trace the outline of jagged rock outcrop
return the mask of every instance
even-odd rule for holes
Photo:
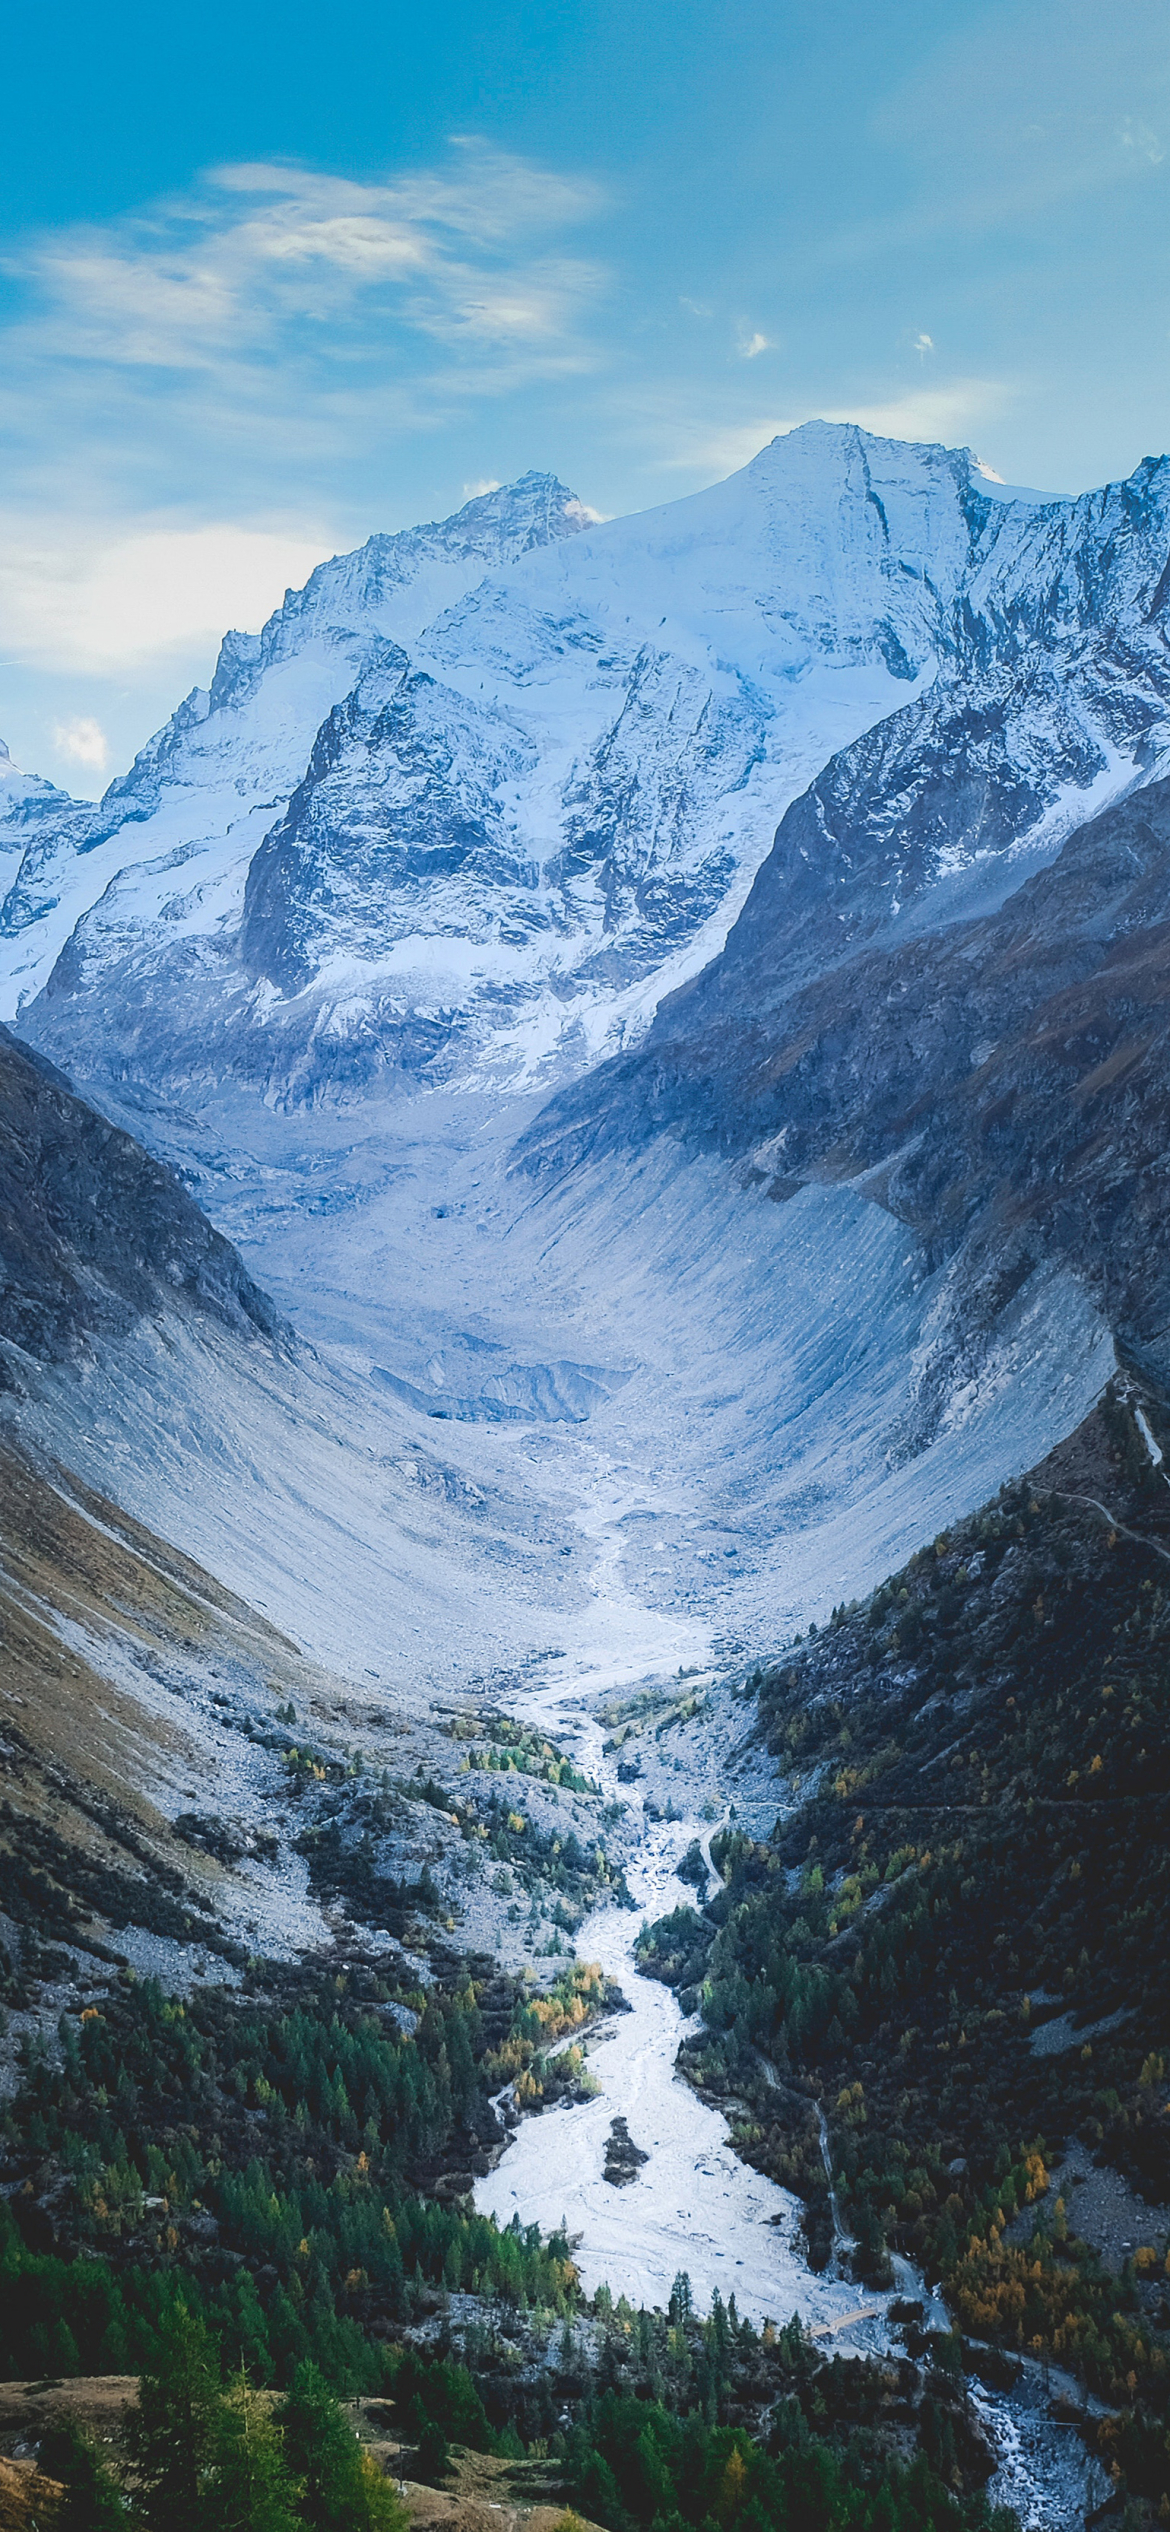
[[[619,2115],[612,2120],[605,2145],[603,2175],[604,2180],[614,2187],[625,2187],[636,2179],[639,2169],[649,2161],[649,2155],[645,2150],[638,2147],[630,2135],[626,2119]]]

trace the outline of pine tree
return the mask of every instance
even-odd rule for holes
[[[358,2444],[340,2406],[319,2368],[313,2362],[299,2365],[289,2394],[276,2416],[283,2435],[286,2460],[301,2485],[299,2513],[309,2532],[404,2532],[405,2514],[395,2488]]]
[[[242,2370],[232,2381],[220,2409],[215,2440],[215,2461],[209,2493],[215,2532],[298,2532],[300,2491],[285,2454],[281,2432],[268,2403],[255,2391]]]
[[[415,2466],[421,2480],[428,2484],[439,2484],[447,2474],[451,2465],[451,2451],[443,2428],[436,2419],[426,2419],[418,2433]]]
[[[65,2493],[53,2516],[53,2532],[125,2532],[126,2516],[121,2496],[105,2461],[83,2429],[72,2419],[62,2415],[48,2427],[39,2447],[39,2467],[44,2476],[61,2484]]]
[[[209,2532],[206,2502],[223,2399],[213,2344],[204,2323],[178,2303],[162,2322],[156,2364],[142,2373],[137,2405],[128,2422],[126,2445],[138,2479],[138,2507],[147,2532]]]

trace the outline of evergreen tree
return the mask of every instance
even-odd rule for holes
[[[314,2363],[303,2363],[297,2370],[289,2396],[275,2415],[283,2434],[286,2461],[300,2484],[299,2514],[310,2532],[403,2532],[405,2514],[395,2488],[360,2446],[323,2374]]]
[[[451,2465],[451,2452],[443,2427],[437,2420],[427,2419],[419,2429],[415,2465],[421,2480],[428,2484],[438,2484],[447,2474]]]
[[[253,2389],[242,2370],[233,2380],[221,2404],[216,2427],[214,2465],[209,2492],[210,2513],[216,2532],[298,2532],[298,2503],[300,2491],[285,2454],[280,2430],[267,2401]]]
[[[127,2447],[138,2481],[138,2506],[147,2532],[209,2532],[206,2500],[224,2399],[213,2345],[205,2324],[180,2303],[163,2319],[155,2364],[141,2375],[138,2402],[127,2426]]]
[[[68,2416],[60,2416],[47,2429],[39,2447],[39,2466],[44,2476],[60,2483],[65,2493],[53,2518],[53,2532],[125,2532],[126,2516],[122,2500],[106,2462],[82,2428]]]

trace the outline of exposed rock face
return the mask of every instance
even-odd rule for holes
[[[65,1355],[87,1332],[119,1330],[145,1314],[185,1303],[243,1334],[277,1337],[283,1325],[269,1300],[250,1279],[232,1246],[216,1233],[176,1177],[73,1093],[59,1072],[5,1032],[0,1030],[0,1342],[44,1362]]]
[[[25,871],[27,893],[21,900],[30,921],[45,909],[37,905],[35,872],[44,851],[60,852],[63,844],[69,853],[82,852],[89,833],[97,828],[101,813],[96,805],[77,802],[46,779],[25,773],[13,763],[7,747],[0,739],[0,886],[5,890],[5,908]]]
[[[362,949],[373,926],[386,941],[426,926],[426,900],[437,883],[461,882],[448,928],[474,938],[477,912],[496,931],[522,920],[539,875],[504,806],[506,787],[532,771],[533,748],[487,724],[475,708],[413,668],[404,650],[384,644],[354,693],[328,717],[315,743],[306,778],[251,864],[245,894],[240,954],[251,976],[263,976],[285,992],[297,992],[316,975],[324,956]]]
[[[636,2145],[629,2134],[627,2121],[620,2115],[613,2119],[605,2146],[603,2178],[612,2185],[618,2187],[626,2186],[636,2178],[639,2169],[649,2161],[648,2153]]]

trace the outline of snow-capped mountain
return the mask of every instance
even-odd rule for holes
[[[1170,463],[1146,461],[1129,482],[1069,502],[1006,494],[964,453],[877,440],[854,428],[812,424],[772,443],[736,478],[637,518],[595,526],[561,484],[537,475],[471,503],[450,522],[372,543],[317,570],[257,637],[228,636],[209,693],[195,693],[97,808],[41,802],[0,916],[0,966],[27,1033],[89,1078],[209,1090],[230,1075],[295,1104],[383,1078],[554,1082],[640,1036],[660,998],[715,955],[766,862],[748,917],[785,936],[772,987],[807,976],[889,923],[929,922],[994,904],[1085,815],[1161,764],[1170,698],[1167,646]]]
[[[1015,566],[1029,520],[1051,516],[1027,497],[1007,503],[966,453],[877,441],[856,430],[815,424],[774,443],[729,483],[640,517],[595,527],[563,487],[538,476],[474,502],[443,526],[382,539],[317,571],[256,637],[228,636],[209,693],[195,693],[102,803],[40,822],[0,912],[0,968],[27,1030],[90,1075],[209,1085],[229,1072],[294,1098],[393,1071],[551,1077],[640,1032],[660,995],[718,949],[787,808],[833,753],[981,651],[990,676],[1011,636],[980,594],[1000,555]],[[1130,760],[1048,697],[1023,732],[1040,761],[1021,814],[1031,826],[1102,766],[1122,780]],[[962,839],[960,862],[986,849],[977,831]]]
[[[540,542],[581,531],[589,514],[550,476],[530,474],[512,487],[475,498],[452,520],[370,540],[359,552],[319,566],[301,591],[291,592],[259,636],[227,634],[209,690],[195,689],[99,804],[77,803],[32,778],[15,774],[0,792],[0,873],[7,885],[0,921],[6,1012],[39,990],[75,925],[110,887],[141,879],[139,921],[149,928],[156,902],[173,902],[176,886],[151,887],[164,872],[191,865],[191,884],[213,932],[221,911],[220,890],[248,861],[304,772],[316,732],[332,707],[347,694],[381,641],[414,637],[423,624],[492,569],[503,569]]]
[[[64,1349],[31,1343],[51,1301],[12,1241],[7,1422],[25,1450],[68,1470],[371,1699],[515,1689],[615,1691],[771,1646],[879,1577],[1067,1435],[1113,1376],[1116,1338],[1161,1356],[1168,1293],[1134,1258],[1164,1251],[1162,1135],[1167,572],[1170,466],[1075,503],[1004,497],[966,456],[817,426],[776,444],[729,484],[637,520],[591,526],[562,487],[532,477],[451,522],[326,565],[255,640],[228,639],[217,671],[95,810],[12,775],[7,833],[21,860],[2,914],[12,990],[45,980],[19,1023],[194,1186],[292,1339],[242,1332],[191,1292],[192,1261],[239,1299],[230,1263],[161,1187],[162,1244],[106,1200],[109,1151],[150,1192],[162,1182],[92,1109],[46,1150],[38,1125],[20,1183],[46,1187],[35,1229],[69,1280]]]
[[[50,913],[56,901],[51,890],[38,902],[37,874],[40,869],[73,862],[100,821],[100,806],[77,801],[44,778],[26,773],[14,764],[6,744],[0,739],[0,885],[5,890],[4,907],[24,875],[25,889],[18,916],[14,899],[14,919],[33,927]]]

